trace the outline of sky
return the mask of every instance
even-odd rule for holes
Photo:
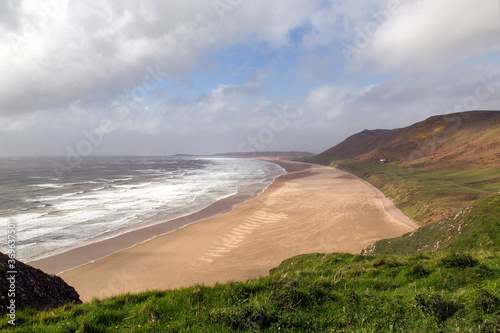
[[[389,129],[407,126],[434,115],[473,110],[500,110],[500,2],[496,0],[148,0],[1,0],[0,8],[0,156],[54,156],[209,154],[225,152],[282,151],[306,151],[318,153],[365,129]]]

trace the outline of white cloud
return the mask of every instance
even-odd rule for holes
[[[337,86],[321,86],[309,92],[303,103],[305,108],[315,115],[313,116],[321,121],[330,121],[343,112],[346,104],[350,100],[350,95],[352,90],[339,87]]]
[[[314,52],[319,47],[337,48],[346,55],[345,62],[350,63],[347,68],[351,73],[368,70],[382,72],[392,70],[408,69],[415,72],[422,71],[433,71],[438,68],[466,60],[489,52],[498,54],[500,50],[500,30],[499,3],[495,0],[484,0],[479,3],[468,0],[384,0],[370,1],[366,0],[354,1],[329,1],[322,9],[311,15],[311,31],[304,37],[303,45]]]
[[[482,0],[480,4],[465,0],[334,0],[294,0],[223,2],[233,4],[220,18],[211,1],[134,1],[4,0],[0,5],[0,154],[25,153],[64,154],[67,145],[78,143],[85,131],[96,129],[103,118],[110,119],[115,127],[95,153],[134,153],[153,152],[162,153],[236,150],[240,141],[270,126],[277,113],[285,110],[296,116],[265,149],[300,149],[317,151],[329,147],[347,136],[365,128],[404,126],[432,115],[446,112],[473,94],[478,78],[492,74],[495,85],[500,79],[498,62],[500,21],[497,0]],[[232,46],[255,53],[248,60],[244,54],[228,65],[225,79],[217,83],[210,73],[226,65],[225,60],[213,59]],[[495,87],[494,93],[480,103],[480,108],[499,108],[500,88]],[[341,43],[350,43],[359,49],[349,64],[342,56]],[[185,95],[169,88],[178,86],[190,92]],[[399,9],[388,13],[392,3],[400,3]],[[198,83],[198,74],[214,63],[213,68],[206,70]],[[285,94],[279,85],[289,87],[292,92]],[[299,50],[292,47],[297,40],[302,40]],[[299,38],[292,42],[290,38],[292,30]]]
[[[188,2],[177,0],[166,3],[162,1],[139,2],[130,0],[117,2],[109,0],[76,2],[61,0],[51,0],[52,6],[45,7],[33,0],[25,0],[18,16],[22,23],[18,26],[0,27],[0,54],[4,60],[0,65],[0,70],[3,74],[0,78],[0,114],[7,114],[59,107],[78,99],[91,96],[95,93],[120,87],[133,87],[141,82],[146,74],[145,67],[158,65],[173,77],[182,76],[197,68],[206,51],[214,50],[229,43],[242,43],[251,38],[257,41],[265,41],[277,46],[286,42],[288,31],[305,20],[318,1],[306,2],[298,0],[269,2],[257,1],[242,4],[225,14],[225,19],[221,23],[211,1]]]
[[[385,24],[379,27],[379,30],[365,50],[361,51],[358,61],[374,61],[378,66],[379,71],[395,70],[406,67],[413,71],[432,71],[444,67],[449,68],[450,65],[492,52],[498,53],[500,49],[500,41],[499,37],[500,29],[499,5],[497,0],[486,0],[479,3],[466,0],[444,0],[438,1],[422,0],[415,5],[406,8],[398,15],[391,15]]]

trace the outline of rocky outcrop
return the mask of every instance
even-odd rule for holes
[[[42,309],[55,308],[63,305],[67,303],[81,303],[79,296],[75,289],[64,282],[60,277],[47,274],[40,270],[32,267],[14,259],[9,258],[6,254],[0,253],[0,313],[8,313],[12,308],[19,309],[30,307],[41,310]]]

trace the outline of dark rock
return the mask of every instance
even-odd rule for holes
[[[4,313],[8,312],[8,308],[13,298],[15,301],[15,309],[21,309],[27,307],[31,307],[39,310],[59,307],[67,303],[82,303],[76,290],[59,277],[54,275],[49,275],[38,269],[32,267],[14,259],[10,259],[6,254],[0,253],[0,313]]]

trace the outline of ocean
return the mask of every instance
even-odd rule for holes
[[[56,166],[66,165],[64,158],[0,158],[0,241],[0,252],[7,252],[8,231],[15,230],[15,253],[17,259],[29,262],[64,252],[72,249],[117,236],[127,232],[192,214],[220,200],[237,194],[246,197],[254,196],[263,191],[277,177],[285,172],[279,165],[263,161],[246,159],[191,157],[87,157],[70,167],[60,168]]]

